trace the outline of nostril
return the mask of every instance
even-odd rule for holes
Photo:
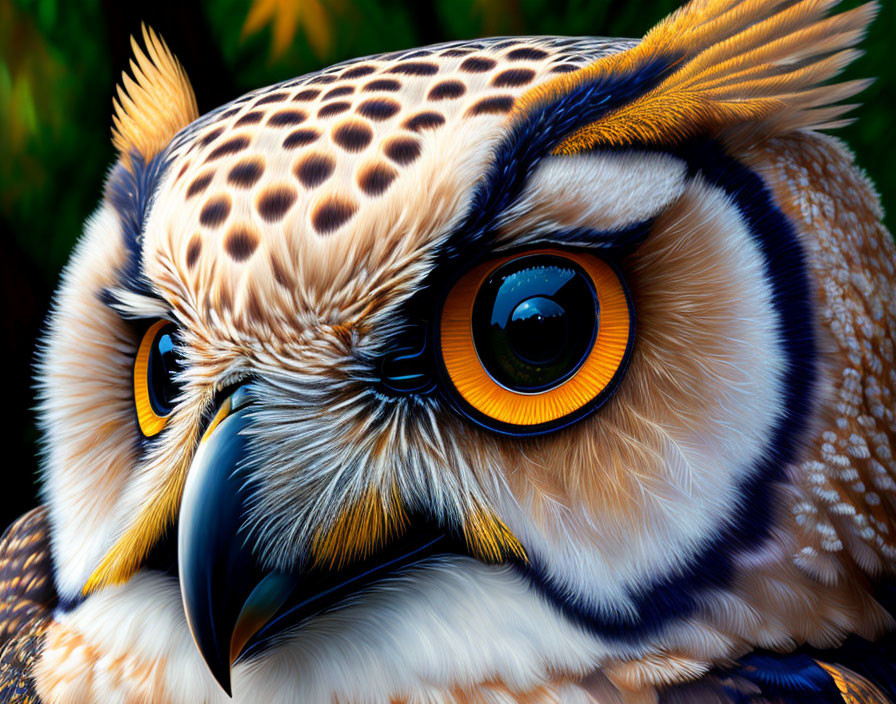
[[[402,394],[421,393],[427,393],[435,388],[431,351],[425,333],[416,344],[397,347],[380,358],[380,377],[384,386],[391,391]]]

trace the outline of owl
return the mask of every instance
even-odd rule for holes
[[[114,105],[113,140],[119,155],[62,278],[39,359],[43,505],[9,527],[0,545],[0,697],[4,702],[202,702],[740,704],[896,702],[896,477],[894,248],[874,189],[844,145],[821,131],[842,125],[865,81],[831,82],[853,59],[877,4],[830,15],[831,0],[692,0],[638,40],[532,37],[463,41],[359,59],[250,93],[201,117],[187,75],[157,34],[145,28]]]

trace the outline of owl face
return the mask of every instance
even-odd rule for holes
[[[617,663],[614,678],[664,678],[671,665],[633,674],[619,665],[650,654],[713,662],[765,637],[751,618],[763,597],[744,586],[752,559],[793,546],[786,528],[795,466],[803,460],[829,403],[822,314],[815,299],[810,234],[788,215],[743,135],[785,133],[815,106],[797,102],[783,118],[757,103],[754,115],[729,116],[710,76],[703,93],[674,93],[681,71],[699,83],[699,40],[691,33],[692,62],[681,69],[673,36],[685,13],[643,42],[546,38],[481,40],[359,60],[248,94],[194,121],[183,75],[158,38],[147,33],[137,81],[120,99],[116,140],[126,145],[60,289],[43,366],[47,479],[59,589],[72,609],[153,575],[182,594],[182,620],[216,679],[229,693],[232,670],[320,647],[340,667],[359,667],[348,644],[361,633],[360,655],[415,675],[436,669],[433,687],[499,678],[525,688],[554,672],[583,673],[603,662]],[[412,685],[375,679],[385,697]],[[788,566],[795,594],[812,580]],[[519,653],[519,670],[508,662],[507,649]],[[843,632],[821,619],[820,631]]]

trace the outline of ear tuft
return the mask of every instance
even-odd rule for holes
[[[833,128],[848,123],[842,116],[855,106],[837,104],[867,88],[868,80],[827,84],[862,53],[852,48],[861,41],[880,7],[873,1],[839,15],[826,15],[840,0],[693,0],[653,28],[637,46],[539,86],[521,100],[520,105],[542,102],[584,83],[614,74],[634,74],[652,62],[663,61],[669,66],[665,78],[654,88],[574,132],[554,149],[554,153],[570,154],[603,145],[672,144],[700,134],[713,134],[729,144],[743,144],[760,137],[779,135],[796,130]]]
[[[135,38],[131,38],[133,57],[130,68],[133,78],[124,71],[114,100],[112,140],[126,166],[130,167],[131,155],[138,155],[148,162],[165,147],[178,131],[198,118],[196,98],[185,71],[164,42],[150,27],[142,25],[142,35],[145,51],[140,48]]]

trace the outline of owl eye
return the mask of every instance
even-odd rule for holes
[[[164,428],[174,407],[174,400],[179,390],[176,377],[181,367],[175,344],[176,325],[163,320],[156,322],[147,329],[141,340],[135,361],[133,381],[136,410],[141,431],[147,438],[156,435]]]
[[[542,254],[520,257],[499,266],[481,285],[474,301],[472,313],[472,338],[480,362],[494,380],[512,392],[537,392],[553,388],[567,379],[581,366],[593,345],[599,314],[599,302],[589,277],[575,262],[565,257]]]
[[[472,419],[492,429],[513,434],[536,434],[562,427],[596,408],[612,392],[623,372],[631,346],[633,323],[629,297],[620,277],[608,263],[588,253],[559,250],[539,250],[499,258],[473,268],[452,288],[443,306],[439,330],[441,359],[459,408]]]

